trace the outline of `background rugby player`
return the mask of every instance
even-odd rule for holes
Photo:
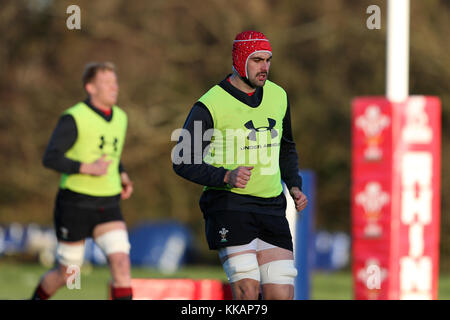
[[[62,174],[54,210],[54,224],[58,241],[56,253],[57,265],[42,277],[31,299],[47,299],[66,283],[68,275],[67,268],[74,265],[79,267],[83,264],[85,238],[92,237],[107,257],[112,277],[112,287],[111,298],[116,299],[132,299],[129,252],[130,248],[126,225],[123,219],[120,207],[120,200],[129,198],[133,191],[132,183],[120,161],[127,128],[127,114],[116,105],[119,89],[114,65],[110,63],[91,63],[86,66],[83,76],[83,85],[88,95],[88,98],[63,112],[52,135],[44,155],[43,162],[45,166]]]

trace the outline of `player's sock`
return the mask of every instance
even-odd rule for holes
[[[130,287],[117,287],[119,288],[112,287],[112,300],[132,300],[132,288]]]
[[[32,300],[46,300],[51,296],[45,292],[41,285],[42,284],[39,284],[34,293],[31,299]]]

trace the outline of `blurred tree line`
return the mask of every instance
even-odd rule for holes
[[[128,1],[120,0],[75,1],[33,0],[1,0],[0,5],[0,141],[2,172],[0,179],[0,223],[16,222],[34,222],[51,225],[53,205],[59,179],[59,174],[43,168],[41,161],[47,142],[61,112],[86,97],[81,85],[81,76],[84,65],[91,61],[112,61],[118,66],[120,86],[119,104],[128,112],[129,128],[123,156],[125,167],[134,181],[135,195],[122,205],[126,220],[131,227],[144,220],[174,219],[189,225],[195,232],[200,248],[207,250],[203,232],[203,219],[197,204],[202,188],[173,174],[170,156],[174,143],[170,138],[174,129],[182,127],[191,106],[204,92],[231,72],[231,42],[239,31],[254,29],[264,32],[271,41],[273,56],[270,78],[285,88],[290,97],[293,126],[301,167],[315,170],[318,179],[316,227],[350,232],[351,138],[350,124],[351,100],[357,95],[385,95],[385,61],[386,3],[381,0],[260,1],[178,0]],[[450,265],[450,190],[450,130],[450,38],[450,2],[446,0],[412,0],[411,26],[410,93],[440,96],[443,103],[442,132],[442,201],[441,254],[444,265]],[[382,30],[369,30],[366,26],[366,8],[373,4],[380,5],[382,14]],[[66,26],[66,7],[76,3],[81,9],[81,30],[68,30]]]

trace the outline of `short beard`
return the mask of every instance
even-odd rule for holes
[[[240,79],[249,86],[254,89],[256,89],[257,86],[256,86],[250,82],[250,81],[247,77],[243,77],[239,74],[238,74]]]
[[[247,84],[254,89],[258,88],[259,87],[263,87],[264,85],[261,86],[251,82],[248,78],[242,78],[243,81]],[[266,79],[267,81],[267,77],[268,73],[266,73]]]

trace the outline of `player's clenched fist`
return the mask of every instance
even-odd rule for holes
[[[290,189],[290,193],[294,201],[297,212],[302,210],[307,206],[308,202],[308,200],[305,194],[297,187],[293,187]]]
[[[255,167],[251,166],[249,167],[243,166],[241,166],[233,170],[227,172],[224,178],[224,182],[230,185],[231,187],[236,188],[245,188],[251,176],[251,170]]]

